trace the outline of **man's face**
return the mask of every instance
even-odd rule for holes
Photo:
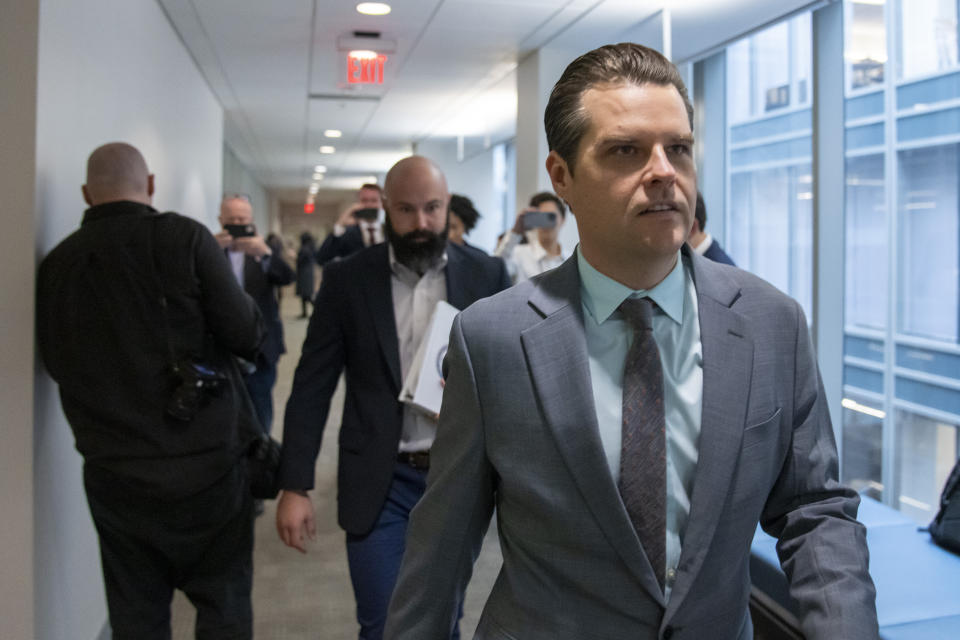
[[[395,232],[402,236],[415,231],[422,231],[436,234],[444,231],[446,227],[449,196],[444,182],[433,173],[425,170],[410,172],[408,179],[398,180],[391,184],[386,205],[387,215]]]
[[[373,208],[378,209],[382,208],[381,197],[380,191],[369,188],[361,188],[358,193],[358,201],[362,206],[364,208]]]
[[[222,202],[219,220],[222,226],[230,224],[241,225],[251,224],[253,221],[251,204],[242,198],[232,198]]]
[[[663,259],[677,252],[689,234],[696,200],[696,173],[692,155],[693,137],[683,100],[674,86],[618,84],[589,88],[582,96],[582,106],[588,118],[587,129],[580,142],[573,174],[555,151],[550,154],[548,168],[556,191],[576,214],[581,241],[587,255],[605,254],[609,260],[628,261]]]

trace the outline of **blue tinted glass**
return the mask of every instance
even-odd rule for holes
[[[877,362],[883,362],[884,356],[884,351],[883,342],[879,340],[873,340],[847,335],[844,341],[844,354],[847,355]]]
[[[954,108],[925,114],[900,118],[897,124],[897,137],[900,142],[948,135],[960,133],[960,108]]]
[[[731,162],[733,166],[741,166],[762,163],[789,160],[804,160],[809,161],[812,152],[811,147],[811,140],[808,136],[801,138],[736,150],[731,153]]]
[[[811,126],[811,112],[808,108],[800,111],[755,122],[731,127],[730,134],[732,143],[744,142],[751,139],[764,138],[800,131],[809,130]]]
[[[960,415],[960,391],[945,388],[914,380],[897,377],[895,383],[896,397],[916,404]]]
[[[897,366],[905,368],[920,371],[955,379],[960,380],[960,356],[901,344],[897,346]]]
[[[930,104],[960,97],[960,73],[952,73],[952,74],[936,77],[898,87],[897,92],[897,106],[899,110],[908,109],[918,104]]]
[[[846,120],[850,120],[882,114],[884,111],[884,92],[880,91],[846,100],[845,113]]]
[[[844,368],[844,384],[853,387],[866,391],[881,394],[883,393],[883,376],[881,372],[869,370],[847,364]]]
[[[884,145],[884,123],[877,123],[868,125],[847,128],[845,134],[845,141],[847,150]]]

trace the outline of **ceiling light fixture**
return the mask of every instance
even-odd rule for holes
[[[318,181],[324,179],[324,174],[318,172],[313,174],[312,178],[314,181]]]
[[[327,171],[327,167],[323,165],[316,165],[314,168],[314,172],[319,173],[324,173]]]
[[[356,11],[364,15],[370,15],[375,16],[386,15],[391,12],[391,8],[389,4],[378,2],[363,2],[356,5]]]
[[[328,145],[324,145],[319,147],[319,149],[320,153],[327,154],[331,154],[335,153],[335,147],[333,146]]]
[[[324,136],[330,138],[338,138],[342,137],[342,133],[340,130],[332,129],[328,129],[324,131]]]
[[[348,52],[348,56],[355,59],[366,60],[370,60],[378,58],[378,52],[371,50],[352,50]]]

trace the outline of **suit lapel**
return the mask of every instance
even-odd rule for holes
[[[543,320],[523,331],[521,337],[530,372],[546,421],[554,436],[559,450],[583,497],[611,545],[655,600],[663,604],[663,595],[628,517],[610,473],[599,435],[589,370],[589,363],[580,298],[580,283],[575,256],[549,275],[541,278],[528,303],[545,316]]]
[[[390,267],[386,242],[369,249],[369,258],[363,266],[364,275],[360,278],[363,284],[364,297],[375,326],[377,338],[398,394],[402,386],[399,347],[393,304]]]
[[[464,258],[456,249],[452,249],[448,242],[447,257],[447,263],[445,271],[447,302],[461,311],[479,298],[473,290],[474,279],[470,278]]]
[[[743,317],[731,308],[740,294],[740,288],[705,259],[693,255],[693,272],[696,285],[703,357],[703,384],[701,430],[698,461],[694,479],[689,518],[683,542],[677,582],[674,586],[666,614],[668,618],[673,614],[696,579],[709,550],[711,541],[727,501],[730,484],[738,461],[752,375],[754,346]]]

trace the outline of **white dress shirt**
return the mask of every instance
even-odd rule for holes
[[[494,255],[504,260],[509,274],[514,284],[531,278],[550,269],[560,266],[569,256],[563,250],[561,245],[560,255],[548,255],[545,249],[537,243],[519,244],[523,236],[510,230],[504,237],[494,252]]]
[[[391,288],[400,355],[402,379],[406,379],[420,344],[424,338],[437,304],[447,298],[445,270],[447,259],[445,252],[439,262],[421,276],[396,260],[393,248],[390,244],[388,248],[391,274]],[[402,432],[399,451],[424,451],[431,447],[436,434],[437,421],[404,403],[403,412]]]

